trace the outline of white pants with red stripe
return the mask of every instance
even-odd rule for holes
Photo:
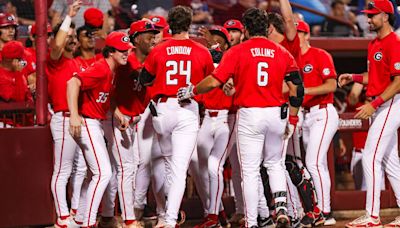
[[[354,149],[353,147],[351,162],[350,166],[350,170],[352,174],[355,185],[355,189],[358,190],[366,191],[367,190],[365,176],[363,173],[362,158],[363,157],[362,153],[364,149],[361,149],[361,151],[356,151],[355,147]],[[385,181],[381,181],[381,190],[385,190]],[[384,180],[385,178],[385,174],[386,173],[382,172],[382,178],[380,179]]]
[[[103,195],[103,197],[101,203],[102,207],[101,214],[102,217],[114,217],[115,215],[115,205],[118,188],[117,171],[115,159],[114,158],[110,151],[109,154],[112,170],[112,175],[108,185]]]
[[[69,211],[67,203],[66,194],[66,187],[70,176],[72,171],[74,160],[75,155],[79,149],[77,144],[74,140],[69,133],[69,117],[64,117],[62,112],[58,112],[53,115],[51,119],[50,126],[54,143],[54,168],[51,183],[51,190],[53,195],[55,206],[56,212],[59,217],[69,215]]]
[[[228,110],[206,110],[204,119],[198,135],[197,147],[200,167],[200,172],[202,176],[209,188],[207,189],[209,202],[208,209],[208,214],[217,214],[224,208],[220,208],[222,204],[222,196],[224,188],[223,171],[225,162],[228,155],[227,145],[233,132],[228,123]],[[211,113],[218,116],[210,116]]]
[[[83,118],[84,124],[81,131],[81,136],[75,140],[82,150],[89,169],[88,172],[88,181],[85,181],[82,187],[80,203],[78,209],[78,213],[76,219],[79,222],[83,222],[83,226],[90,226],[95,225],[96,221],[97,212],[105,190],[108,185],[112,175],[112,172],[110,160],[104,138],[104,134],[101,121],[95,119]]]
[[[157,208],[157,215],[161,218],[165,218],[166,204],[166,195],[164,189],[165,179],[166,175],[165,164],[166,161],[162,153],[158,138],[158,134],[155,133],[153,139],[151,158],[152,178],[152,187],[156,202]]]
[[[71,201],[71,209],[76,210],[78,210],[77,209],[79,205],[80,194],[82,186],[83,183],[86,177],[87,168],[85,159],[81,150],[79,147],[75,155],[73,167],[73,168],[70,180],[71,188],[72,192]]]
[[[165,219],[168,225],[175,226],[178,213],[185,189],[187,172],[192,155],[196,148],[196,144],[199,125],[198,106],[197,102],[193,100],[189,103],[179,104],[177,98],[170,98],[165,102],[160,102],[157,104],[158,116],[153,118],[153,126],[155,130],[159,135],[159,141],[162,152],[166,160],[166,175],[165,190],[167,194],[167,207]]]
[[[151,161],[151,153],[153,140],[154,130],[152,124],[152,119],[149,108],[145,108],[147,109],[141,115],[141,120],[138,122],[136,132],[137,130],[133,149],[135,154],[138,154],[139,158],[139,163],[137,171],[136,178],[134,204],[134,208],[144,209],[147,199],[147,194],[150,183],[151,173],[151,169],[150,165]]]
[[[241,184],[242,180],[241,177],[241,173],[238,156],[237,151],[237,149],[236,134],[234,133],[228,145],[229,156],[229,160],[232,168],[232,181],[234,193],[235,207],[235,212],[239,214],[244,214],[244,209],[242,193]],[[228,117],[228,122],[230,126],[234,129],[236,129],[236,114],[229,114]]]
[[[337,112],[332,104],[328,104],[326,108],[320,108],[319,105],[311,107],[310,112],[305,114],[302,128],[303,132],[303,141],[306,152],[305,159],[306,166],[312,177],[316,190],[318,201],[318,207],[325,213],[331,212],[330,202],[330,192],[331,184],[327,161],[327,155],[332,139],[338,128],[339,120]]]
[[[119,123],[114,117],[109,117],[108,121],[103,121],[103,125],[107,142],[108,149],[111,153],[116,166],[119,200],[121,211],[122,220],[135,220],[134,207],[133,209],[134,195],[134,189],[135,173],[138,161],[138,158],[134,155],[133,147],[135,136],[135,131],[136,125],[131,123],[127,129],[123,131],[118,129]],[[108,187],[113,193],[112,184]],[[126,119],[131,119],[127,115]],[[110,203],[111,198],[108,203]]]
[[[366,209],[368,213],[373,216],[379,216],[380,204],[380,194],[381,184],[384,179],[382,179],[382,171],[385,170],[396,197],[398,206],[400,206],[400,165],[398,153],[398,138],[397,131],[400,126],[399,109],[400,111],[400,95],[398,94],[391,99],[387,101],[379,107],[373,117],[373,122],[369,129],[365,147],[363,152],[362,163],[366,182],[367,190]]]
[[[260,165],[263,158],[264,165],[267,169],[272,193],[286,192],[286,185],[284,161],[282,157],[284,140],[283,140],[287,119],[280,119],[281,107],[268,107],[266,108],[239,108],[237,115],[237,139],[239,163],[241,167],[243,196],[245,209],[246,227],[257,226],[257,210],[259,199],[259,181]],[[275,198],[276,202],[282,206],[276,209],[285,209],[286,198],[283,194],[280,198]]]

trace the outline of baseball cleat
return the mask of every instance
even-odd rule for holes
[[[178,214],[178,217],[176,222],[178,226],[179,224],[179,226],[181,225],[185,222],[186,218],[186,215],[184,211],[182,210],[180,210]]]
[[[367,214],[364,215],[358,218],[347,224],[346,223],[346,228],[381,228],[383,227],[381,222],[379,218],[374,218]]]
[[[268,218],[258,216],[257,219],[258,227],[263,228],[274,228],[275,226],[274,222],[271,216],[267,217]]]
[[[394,221],[393,221],[388,224],[384,225],[384,228],[400,228],[400,216],[399,216],[397,217],[396,217]]]
[[[336,220],[335,219],[332,215],[332,212],[328,213],[323,213],[323,216],[325,220],[324,225],[325,226],[332,226],[336,224]]]
[[[286,211],[282,209],[281,210],[280,209],[276,215],[276,228],[289,228],[290,226],[290,221]]]

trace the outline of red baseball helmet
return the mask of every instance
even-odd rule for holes
[[[211,34],[215,34],[220,36],[224,38],[229,46],[230,43],[230,40],[231,38],[229,33],[227,29],[223,27],[218,25],[214,25],[209,28],[209,30]]]
[[[18,25],[18,24],[14,15],[7,13],[0,13],[0,27],[10,26],[11,25],[17,27]]]

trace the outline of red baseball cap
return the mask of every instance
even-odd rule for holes
[[[304,21],[301,20],[297,21],[297,31],[306,33],[310,33],[310,29],[309,25]]]
[[[210,33],[213,34],[219,35],[223,37],[229,45],[231,39],[230,35],[227,29],[221,26],[215,25],[209,28]]]
[[[169,25],[168,24],[165,28],[164,26],[163,33],[163,39],[166,39],[164,40],[172,38],[172,33],[171,33]]]
[[[166,28],[164,27],[168,26],[167,20],[164,17],[160,16],[151,16],[149,19],[153,22],[156,28]]]
[[[103,12],[96,8],[89,8],[84,12],[84,16],[85,24],[89,26],[97,28],[101,28],[103,24]]]
[[[155,26],[154,24],[148,21],[144,20],[138,20],[140,21],[133,22],[130,27],[129,34],[131,36],[135,36],[141,33],[148,32],[150,32],[156,34],[160,32]]]
[[[5,43],[1,52],[2,58],[5,59],[22,59],[24,56],[24,47],[21,42],[17,41],[10,41],[6,43]]]
[[[224,28],[228,30],[238,30],[242,32],[243,32],[244,28],[243,24],[238,20],[231,19],[231,20],[226,21],[224,24]]]
[[[32,36],[36,35],[36,23],[34,23],[31,27],[30,33]],[[48,22],[47,24],[47,33],[52,33],[52,28],[50,24]]]
[[[112,47],[120,51],[126,51],[132,48],[133,48],[133,46],[130,42],[130,40],[126,33],[120,32],[111,32],[106,38],[105,42],[106,46]]]
[[[14,15],[7,13],[0,13],[0,27],[4,27],[12,25],[13,26],[17,27],[18,25],[18,24]]]
[[[394,14],[394,8],[392,3],[388,0],[373,0],[372,2],[368,3],[368,8],[369,9],[365,10],[360,11],[367,14],[374,14],[385,13]]]

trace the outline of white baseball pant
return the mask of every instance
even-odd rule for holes
[[[152,124],[152,118],[150,114],[150,109],[146,107],[145,112],[141,114],[141,120],[138,122],[136,130],[137,131],[133,148],[134,152],[139,155],[139,162],[136,176],[135,187],[134,208],[144,209],[147,201],[147,194],[150,183],[151,171],[150,163],[151,159],[151,154],[152,144],[154,132]]]
[[[357,152],[355,148],[353,148],[352,153],[352,157],[350,166],[350,170],[352,174],[355,185],[355,189],[358,190],[366,191],[367,190],[365,176],[363,173],[362,158],[362,153],[364,149],[360,149],[362,150]],[[385,190],[385,181],[381,181],[381,190]],[[386,179],[385,178],[384,172],[382,172],[382,180]]]
[[[286,192],[286,185],[284,161],[282,157],[284,142],[283,138],[287,122],[286,118],[281,120],[280,116],[281,112],[281,107],[269,107],[265,108],[239,108],[237,115],[237,136],[238,154],[242,175],[242,184],[246,223],[246,227],[257,226],[257,208],[259,199],[259,180],[260,166],[262,159],[269,175],[271,189],[272,193]],[[279,197],[275,198],[275,204],[280,206],[276,207],[276,211],[282,209],[286,210],[286,197],[284,194]]]
[[[168,98],[165,102],[161,102],[161,98],[157,104],[158,116],[153,118],[153,125],[156,132],[160,135],[159,140],[160,145],[163,155],[166,156],[166,175],[167,173],[165,187],[167,193],[167,207],[165,220],[168,225],[175,226],[178,213],[184,192],[186,183],[187,170],[193,153],[196,147],[197,135],[199,127],[198,105],[196,101],[193,100],[189,103],[179,104],[177,98]]]
[[[397,131],[400,126],[400,119],[398,115],[398,110],[400,110],[400,95],[398,94],[391,99],[382,104],[376,111],[373,117],[373,122],[369,129],[367,138],[362,157],[362,164],[366,182],[367,190],[366,209],[368,214],[374,216],[379,216],[380,204],[380,192],[382,181],[382,170],[384,168],[396,197],[398,206],[400,206],[400,165],[398,153],[398,138]]]
[[[82,152],[79,146],[75,155],[72,173],[70,179],[72,195],[71,198],[71,209],[76,213],[77,209],[79,205],[80,194],[82,186],[83,183],[86,177],[87,169],[86,162]]]
[[[234,192],[235,208],[235,212],[238,214],[244,214],[244,203],[242,195],[241,183],[241,181],[242,183],[240,166],[237,151],[237,145],[236,134],[234,133],[228,145],[229,156],[229,160],[232,168],[232,181]],[[228,117],[228,122],[230,126],[234,129],[236,129],[236,114],[229,114]]]
[[[55,206],[56,212],[59,217],[65,216],[69,216],[70,213],[68,208],[66,196],[66,187],[70,176],[72,171],[74,160],[75,154],[78,149],[78,145],[74,140],[69,133],[69,117],[62,112],[58,112],[53,115],[51,119],[50,126],[54,143],[54,166],[52,178],[51,183],[51,190],[53,195]]]
[[[197,145],[198,154],[200,162],[200,173],[203,173],[202,178],[209,183],[209,188],[207,189],[209,202],[208,211],[209,214],[217,214],[224,208],[220,208],[222,201],[222,196],[224,188],[223,172],[225,161],[228,155],[227,145],[233,133],[233,129],[230,129],[228,122],[228,110],[211,110],[205,109],[205,116],[201,127],[199,131]],[[217,116],[210,116],[215,115]]]
[[[115,203],[118,190],[117,172],[116,168],[116,164],[113,158],[111,153],[109,153],[109,156],[111,161],[112,175],[108,185],[103,195],[103,197],[101,203],[102,207],[101,214],[102,217],[106,217],[111,218],[109,217],[114,217],[115,213]]]
[[[129,126],[126,130],[122,131],[118,129],[119,124],[117,119],[111,115],[109,115],[109,119],[103,122],[103,126],[108,148],[112,162],[116,167],[116,173],[117,186],[121,211],[121,216],[124,221],[129,220],[135,220],[134,207],[133,208],[134,196],[134,191],[135,173],[138,161],[138,158],[134,155],[133,146],[135,138],[135,131],[136,125],[131,122]],[[111,191],[110,193],[114,193],[114,189],[111,181],[109,187]],[[126,119],[130,119],[132,118],[126,115]],[[107,204],[110,204],[111,196],[109,201]]]
[[[105,190],[108,185],[112,175],[112,171],[109,157],[104,137],[101,121],[89,118],[83,118],[84,125],[82,127],[80,137],[75,139],[83,152],[87,164],[89,169],[88,175],[88,179],[91,182],[85,181],[82,187],[81,194],[80,203],[77,214],[76,221],[83,222],[83,226],[90,226],[95,225],[98,208]]]
[[[325,213],[331,212],[330,201],[330,192],[331,184],[327,161],[327,155],[332,139],[338,128],[339,118],[336,110],[332,104],[328,104],[325,108],[318,105],[311,107],[309,113],[305,113],[304,118],[303,127],[302,125],[304,147],[306,151],[305,160],[306,166],[312,177],[316,190],[318,202],[318,207]]]
[[[152,187],[156,202],[157,208],[157,213],[158,217],[162,219],[165,218],[166,204],[166,195],[164,191],[164,186],[166,174],[165,165],[165,160],[161,150],[158,138],[158,134],[154,133],[153,140],[151,157],[152,179]]]

